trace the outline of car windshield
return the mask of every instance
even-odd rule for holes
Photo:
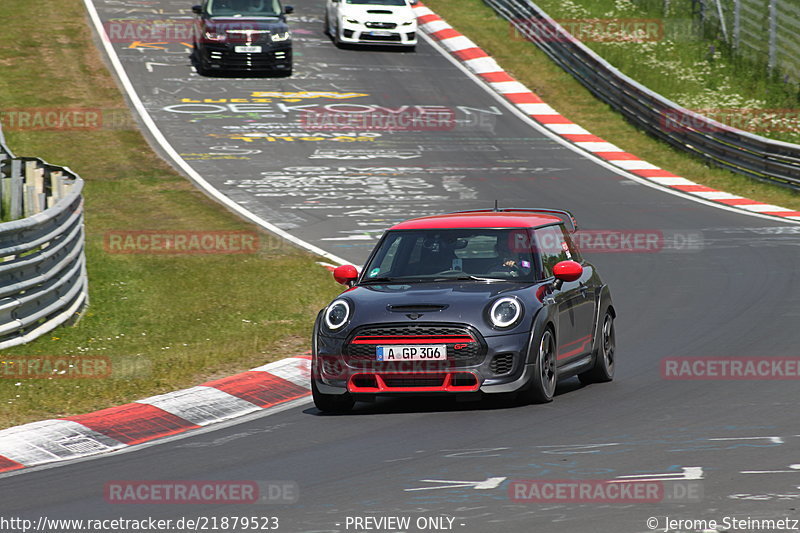
[[[530,230],[526,229],[427,229],[423,230],[397,230],[388,232],[365,268],[362,283],[444,281],[449,279],[532,282],[541,278],[539,265],[533,249]]]
[[[346,0],[347,4],[365,5],[388,6],[406,6],[406,0]]]
[[[281,6],[278,0],[209,0],[207,7],[208,15],[217,16],[244,17],[278,16],[281,12]]]

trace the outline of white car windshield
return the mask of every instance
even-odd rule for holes
[[[282,11],[281,6],[278,0],[209,0],[207,7],[208,15],[215,16],[245,17],[252,16],[278,16]]]
[[[364,5],[387,6],[405,6],[407,5],[405,0],[346,0],[346,4]]]

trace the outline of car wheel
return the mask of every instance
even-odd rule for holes
[[[336,47],[340,48],[342,47],[342,43],[339,36],[340,28],[339,30],[338,24],[334,30],[333,28],[332,38],[333,36],[333,41]]]
[[[528,384],[527,389],[522,392],[522,399],[528,403],[546,403],[552,401],[555,391],[557,382],[556,349],[556,341],[555,336],[552,330],[548,328],[543,333],[539,343],[537,356],[534,365],[535,369]]]
[[[600,335],[599,344],[594,354],[594,362],[592,368],[578,376],[581,383],[586,384],[603,382],[607,382],[613,380],[615,369],[615,337],[614,318],[611,312],[611,309],[607,309],[604,316]]]
[[[315,406],[321,411],[325,413],[345,413],[350,411],[353,407],[355,402],[351,394],[347,392],[341,395],[334,395],[321,393],[317,388],[316,381],[312,378],[312,395]]]

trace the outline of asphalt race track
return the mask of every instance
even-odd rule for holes
[[[194,73],[185,43],[113,43],[145,106],[171,144],[193,168],[229,198],[295,236],[357,264],[364,259],[383,229],[393,222],[421,214],[493,206],[570,208],[585,229],[664,234],[660,247],[641,253],[585,253],[612,287],[617,311],[618,369],[614,383],[581,387],[576,379],[563,382],[552,405],[522,407],[502,402],[462,403],[440,400],[385,401],[360,405],[349,416],[322,416],[308,401],[282,411],[117,454],[25,473],[0,479],[2,515],[34,518],[148,518],[275,516],[285,532],[394,531],[399,529],[356,527],[347,517],[412,517],[410,531],[517,532],[648,532],[648,518],[656,517],[662,532],[666,518],[699,520],[800,518],[800,397],[796,380],[664,380],[661,360],[684,357],[798,357],[800,311],[800,226],[711,207],[649,187],[597,164],[538,132],[423,39],[415,53],[377,49],[337,50],[322,32],[322,0],[295,1],[295,71],[293,77],[201,77]],[[203,505],[113,504],[103,496],[106,483],[124,480],[209,480],[287,481],[298,489],[297,502],[271,505]],[[515,502],[509,491],[514,480],[562,480],[566,479],[662,480],[665,493],[663,502]],[[343,132],[305,129],[303,105],[334,112],[436,106],[449,110],[451,120],[438,130]],[[190,2],[170,0],[94,0],[102,19],[187,17]],[[416,518],[454,518],[418,526]],[[691,497],[673,490],[691,485]]]

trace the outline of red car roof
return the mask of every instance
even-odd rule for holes
[[[389,229],[393,230],[426,229],[489,228],[533,228],[563,222],[559,217],[549,215],[519,211],[504,211],[500,212],[487,212],[455,213],[417,218],[402,222]]]

